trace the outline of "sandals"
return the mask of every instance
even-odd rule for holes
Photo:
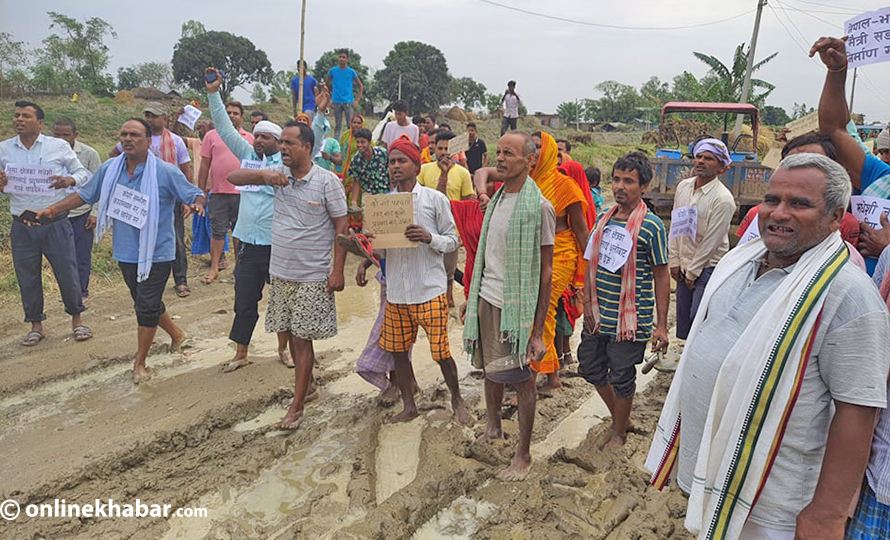
[[[176,293],[178,297],[183,298],[188,297],[191,292],[188,286],[184,284],[176,285]]]
[[[27,334],[25,339],[21,341],[20,345],[28,347],[32,347],[36,345],[40,342],[45,339],[45,335],[37,331],[32,330]]]
[[[89,327],[82,325],[78,325],[73,328],[73,333],[75,341],[80,342],[85,341],[93,337],[93,335]]]

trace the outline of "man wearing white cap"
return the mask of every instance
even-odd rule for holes
[[[878,136],[875,144],[875,148],[879,158],[886,163],[890,164],[890,128],[885,128]]]
[[[269,280],[269,264],[271,251],[272,223],[274,200],[274,189],[270,186],[251,186],[241,190],[241,199],[233,237],[238,239],[238,263],[235,269],[235,315],[229,338],[237,344],[237,351],[232,360],[224,364],[224,371],[233,371],[248,364],[248,348],[258,317],[258,303],[262,297],[263,288]],[[278,125],[266,120],[257,122],[253,129],[254,141],[252,146],[239,134],[229,117],[218,91],[222,79],[217,72],[217,79],[211,83],[205,83],[211,115],[220,138],[237,159],[263,163],[263,166],[282,164],[279,143],[282,130]],[[279,357],[286,366],[294,367],[288,351],[288,332],[278,333]],[[207,72],[216,72],[214,68],[208,68]]]
[[[677,185],[671,219],[669,246],[669,263],[671,275],[676,282],[677,335],[678,339],[686,339],[709,278],[715,266],[729,249],[728,234],[731,219],[735,211],[735,200],[730,192],[717,177],[729,169],[731,158],[726,145],[718,139],[709,138],[699,141],[694,148],[694,176],[681,181]]]

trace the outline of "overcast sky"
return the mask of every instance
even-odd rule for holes
[[[631,3],[600,0],[495,0],[517,8],[588,23],[638,27],[706,26],[680,30],[621,30],[551,20],[494,6],[480,0],[449,0],[445,2],[406,0],[308,0],[305,56],[311,64],[324,51],[343,46],[354,48],[372,69],[383,69],[383,59],[397,41],[416,40],[436,46],[444,53],[452,76],[469,76],[485,84],[490,92],[501,92],[510,78],[518,81],[517,89],[530,111],[552,112],[560,102],[599,95],[593,87],[608,78],[638,87],[654,74],[666,81],[686,69],[701,78],[707,68],[692,56],[693,50],[712,54],[729,64],[735,46],[751,39],[757,0],[637,0]],[[139,62],[170,59],[183,22],[192,18],[203,22],[207,29],[228,31],[245,36],[266,52],[275,70],[291,68],[299,56],[300,0],[249,2],[230,0],[156,0],[142,2],[98,0],[42,0],[35,2],[0,0],[0,29],[35,47],[49,34],[47,11],[56,11],[81,19],[100,15],[118,31],[118,39],[109,42],[113,54],[108,71]],[[778,86],[766,103],[783,107],[790,113],[794,102],[817,106],[825,71],[820,61],[808,59],[804,51],[821,35],[841,35],[843,22],[859,13],[887,5],[864,0],[771,0],[764,10],[756,57],[760,59],[775,51],[779,55],[756,75]],[[860,68],[853,110],[867,114],[867,121],[890,121],[890,62]],[[742,16],[719,24],[707,24],[738,15]]]

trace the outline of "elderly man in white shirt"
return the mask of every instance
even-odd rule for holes
[[[389,175],[400,193],[412,193],[414,221],[405,231],[405,237],[418,244],[415,248],[386,249],[387,302],[380,341],[381,348],[393,354],[396,382],[400,390],[404,409],[391,419],[392,423],[409,421],[418,416],[412,388],[414,379],[408,353],[415,340],[418,326],[423,327],[429,339],[433,359],[438,363],[450,392],[454,416],[465,425],[472,420],[460,394],[456,365],[450,351],[448,336],[448,307],[446,295],[447,278],[443,255],[458,249],[458,239],[449,201],[443,193],[419,184],[416,179],[420,168],[420,151],[414,143],[404,138],[399,138],[389,147]],[[359,271],[359,282],[364,281],[363,272]]]
[[[14,267],[21,294],[26,323],[31,323],[31,330],[22,342],[22,346],[35,346],[46,337],[42,323],[45,319],[42,279],[42,257],[47,257],[59,286],[66,313],[71,314],[73,335],[76,341],[83,341],[92,337],[91,330],[83,324],[81,314],[85,309],[82,301],[73,231],[66,212],[37,227],[29,227],[27,208],[44,208],[65,198],[67,188],[83,185],[89,178],[89,171],[82,165],[68,142],[41,134],[44,123],[44,112],[36,103],[18,100],[15,104],[13,124],[17,136],[0,142],[0,189],[9,195],[13,221],[10,234]]]

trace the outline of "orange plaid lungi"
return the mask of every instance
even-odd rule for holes
[[[384,320],[379,343],[380,347],[388,352],[395,353],[408,352],[415,341],[418,327],[423,327],[429,339],[432,357],[436,362],[451,358],[447,328],[448,318],[448,307],[446,295],[443,294],[422,304],[399,304],[387,303],[384,315]]]

